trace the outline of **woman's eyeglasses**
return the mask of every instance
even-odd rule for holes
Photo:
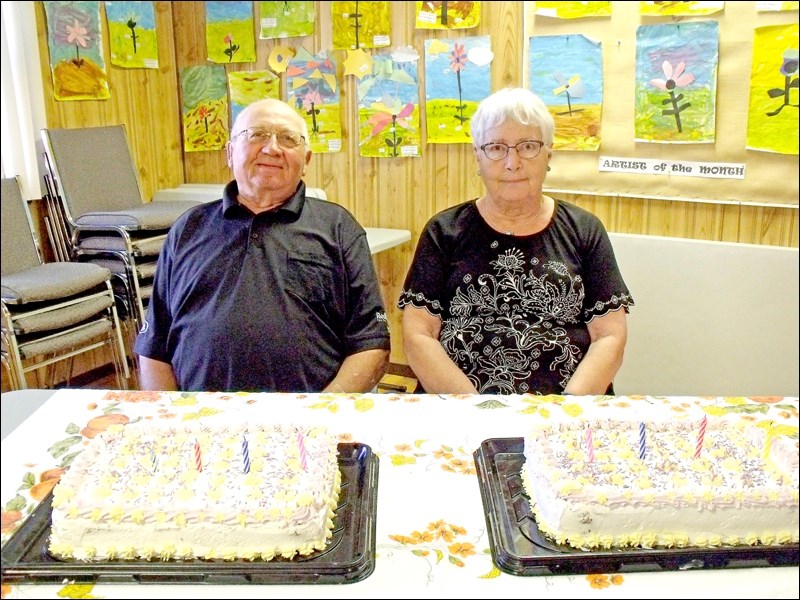
[[[515,148],[518,154],[521,159],[532,159],[538,156],[544,144],[544,141],[534,140],[527,140],[511,146],[504,143],[496,142],[490,142],[479,147],[490,160],[498,161],[506,158],[511,148]]]

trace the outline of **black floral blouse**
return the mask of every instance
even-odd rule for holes
[[[593,214],[573,204],[556,200],[553,218],[544,230],[533,235],[516,237],[495,231],[480,216],[474,199],[440,212],[428,221],[422,233],[398,303],[400,310],[409,304],[426,310],[442,319],[440,343],[482,394],[510,394],[515,393],[560,394],[588,349],[590,341],[587,325],[593,318],[620,309],[628,310],[635,303],[619,271],[610,241],[602,222]]]

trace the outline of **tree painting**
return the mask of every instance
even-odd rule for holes
[[[456,1],[416,1],[416,19],[415,28],[420,29],[464,29],[478,26],[480,21],[480,2]]]
[[[637,31],[635,98],[635,141],[669,143],[711,143],[715,142],[716,80],[719,55],[718,24],[715,20],[689,23],[650,25],[640,26]]]
[[[311,148],[315,152],[336,152],[341,150],[341,123],[339,113],[339,95],[335,61],[324,51],[314,56],[301,47],[290,61],[286,71],[288,95],[287,100],[308,124]]]
[[[349,49],[385,47],[390,45],[391,21],[391,3],[377,1],[367,2],[333,1],[331,5],[331,16],[333,35],[333,49]]]
[[[48,31],[48,43],[55,99],[61,101],[95,99],[109,99],[110,95],[103,51],[99,2],[87,2],[44,2]]]
[[[156,19],[153,1],[105,1],[107,19],[109,30],[109,39],[111,62],[114,66],[125,68],[147,68],[158,69],[158,41],[156,33]]]

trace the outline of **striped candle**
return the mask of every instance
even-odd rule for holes
[[[243,469],[243,472],[246,474],[250,472],[249,446],[245,436],[243,434],[242,443]]]
[[[639,459],[644,460],[646,453],[646,433],[645,426],[644,422],[640,422],[639,427]]]
[[[203,468],[202,467],[202,461],[200,443],[196,440],[194,446],[195,464],[197,472],[202,472]]]
[[[591,427],[587,427],[586,432],[586,442],[587,448],[588,462],[594,462],[595,458],[593,442],[593,433]]]
[[[306,450],[304,442],[304,437],[302,432],[299,429],[297,432],[297,440],[300,460],[301,466],[303,470],[307,470],[307,465]]]
[[[694,457],[696,460],[700,457],[704,441],[705,434],[707,425],[707,419],[706,415],[703,415],[698,433]]]

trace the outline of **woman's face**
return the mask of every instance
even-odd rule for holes
[[[509,148],[506,157],[499,160],[491,160],[480,147],[473,147],[481,175],[489,195],[497,199],[521,199],[540,195],[550,159],[552,155],[552,148],[543,144],[538,155],[532,158],[523,158],[519,155],[518,148]],[[537,141],[542,139],[541,133],[538,127],[531,125],[522,125],[513,121],[507,121],[488,131],[484,144],[501,143],[512,147],[527,141]]]

